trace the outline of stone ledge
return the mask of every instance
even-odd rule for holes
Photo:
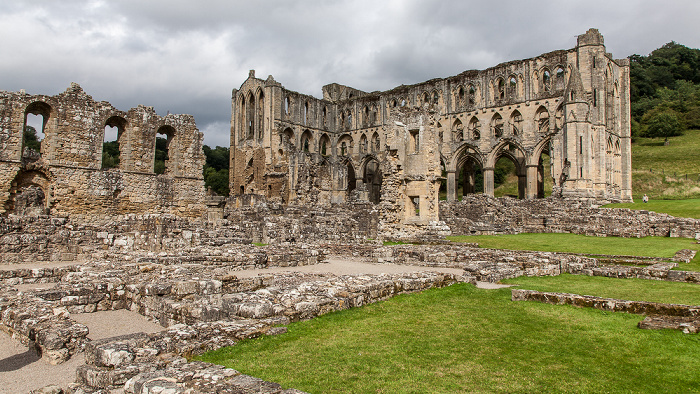
[[[633,301],[574,294],[567,293],[545,292],[541,292],[533,290],[517,289],[512,289],[512,301],[535,301],[558,305],[571,305],[583,307],[589,307],[606,311],[631,313],[638,314],[661,315],[685,317],[700,317],[700,306],[693,306],[678,304],[671,304],[641,301]]]

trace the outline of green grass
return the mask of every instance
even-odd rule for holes
[[[700,337],[669,330],[657,331],[640,330],[635,327],[641,316],[530,302],[511,302],[509,289],[480,290],[470,285],[462,284],[411,295],[404,295],[364,307],[333,313],[308,321],[291,324],[286,334],[245,341],[235,346],[206,354],[201,359],[222,364],[247,374],[312,393],[420,393],[487,392],[694,392],[700,387],[699,360]]]
[[[519,288],[548,292],[560,292],[620,299],[690,305],[700,305],[700,285],[689,283],[679,283],[655,280],[635,279],[623,279],[577,275],[563,274],[555,277],[521,277],[503,280],[502,283],[509,284],[516,284]]]
[[[700,155],[696,152],[700,151],[700,130],[686,130],[683,136],[669,138],[670,144],[665,147],[663,139],[636,138],[632,146],[632,188],[635,200],[641,200],[641,196],[646,193],[653,199],[677,199],[700,198]],[[685,179],[684,174],[690,174],[689,179]]]
[[[670,215],[678,217],[695,218],[700,219],[700,199],[672,200],[660,200],[652,199],[647,203],[643,203],[640,198],[636,198],[636,202],[632,203],[610,204],[603,206],[607,208],[628,208],[638,210],[647,210],[659,213],[666,213]]]
[[[448,236],[447,239],[456,242],[477,242],[480,247],[502,249],[594,254],[641,256],[652,257],[673,257],[679,249],[689,249],[700,250],[700,246],[693,239],[683,238],[657,237],[632,238],[612,237],[600,237],[563,233],[524,233],[513,235],[504,235]]]

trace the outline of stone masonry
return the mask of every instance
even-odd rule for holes
[[[445,180],[448,201],[457,200],[458,181],[462,172],[464,194],[474,193],[474,177],[477,172],[483,173],[485,194],[493,196],[495,163],[503,156],[514,162],[519,179],[519,197],[531,199],[543,196],[544,172],[542,156],[549,155],[555,196],[631,202],[631,169],[629,63],[627,59],[614,59],[605,49],[602,36],[595,28],[578,37],[576,48],[551,52],[529,59],[504,63],[482,71],[472,70],[451,77],[434,79],[414,85],[403,85],[384,92],[365,92],[338,84],[324,85],[322,99],[287,90],[271,76],[259,80],[252,69],[244,83],[232,92],[230,190],[234,196],[257,195],[277,203],[328,204],[359,200],[381,205],[381,227],[402,237],[406,232],[444,233],[445,229],[438,219],[437,195],[441,181]]]
[[[168,114],[164,117],[158,116],[152,107],[139,106],[126,112],[118,110],[105,101],[97,102],[76,84],[72,84],[65,92],[55,96],[31,95],[21,92],[0,92],[0,213],[5,213],[81,217],[88,220],[125,214],[172,214],[184,217],[200,217],[206,210],[202,170],[204,159],[202,148],[203,134],[197,130],[193,116]],[[103,145],[106,126],[117,127],[120,156],[119,168],[102,170]],[[30,113],[42,118],[40,133],[44,135],[39,153],[24,147],[23,131]],[[166,136],[168,143],[168,158],[165,164],[165,173],[161,175],[154,174],[154,154],[157,133]]]

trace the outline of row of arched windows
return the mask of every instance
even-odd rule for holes
[[[342,156],[352,155],[355,151],[361,154],[376,153],[381,150],[380,136],[378,132],[374,132],[369,140],[365,132],[360,136],[358,145],[355,147],[354,139],[349,134],[345,134],[339,137],[337,141],[337,149],[336,154]],[[317,153],[326,156],[332,155],[332,145],[331,140],[328,134],[323,133],[318,140],[317,144],[311,131],[307,129],[302,132],[299,142],[301,151],[308,153]],[[282,146],[289,150],[297,150],[294,132],[291,128],[286,128],[281,134],[282,142]],[[284,151],[279,151],[280,155],[284,155]]]
[[[35,101],[28,105],[24,112],[22,150],[24,155],[27,147],[39,154],[47,150],[45,136],[57,130],[48,130],[47,125],[55,112],[50,105],[42,101]],[[134,170],[133,168],[126,168],[121,157],[126,145],[121,143],[129,126],[129,121],[121,115],[114,115],[107,118],[104,122],[101,138],[102,142],[102,156],[97,160],[100,160],[100,168],[104,169],[115,168]],[[168,155],[168,150],[170,142],[176,134],[176,129],[169,125],[162,125],[157,129],[153,148],[155,160],[154,173],[164,173]],[[56,155],[61,156],[61,151],[57,151]]]
[[[522,114],[518,110],[514,110],[509,117],[509,122],[506,124],[500,113],[495,113],[491,118],[489,124],[489,130],[493,138],[500,138],[506,136],[520,136],[523,132],[523,126],[524,122]],[[469,120],[465,134],[464,126],[461,120],[457,119],[452,123],[453,142],[460,142],[466,139],[473,140],[479,140],[482,136],[482,126],[478,117],[474,116]],[[535,129],[538,133],[545,134],[560,130],[563,126],[563,109],[560,105],[555,113],[555,124],[553,130],[550,125],[550,115],[548,110],[542,105],[537,111],[534,119]]]

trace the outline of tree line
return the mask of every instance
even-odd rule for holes
[[[630,56],[630,64],[632,137],[666,138],[679,135],[688,129],[700,129],[700,50],[690,48],[672,41],[653,51],[648,56],[634,55]]]

